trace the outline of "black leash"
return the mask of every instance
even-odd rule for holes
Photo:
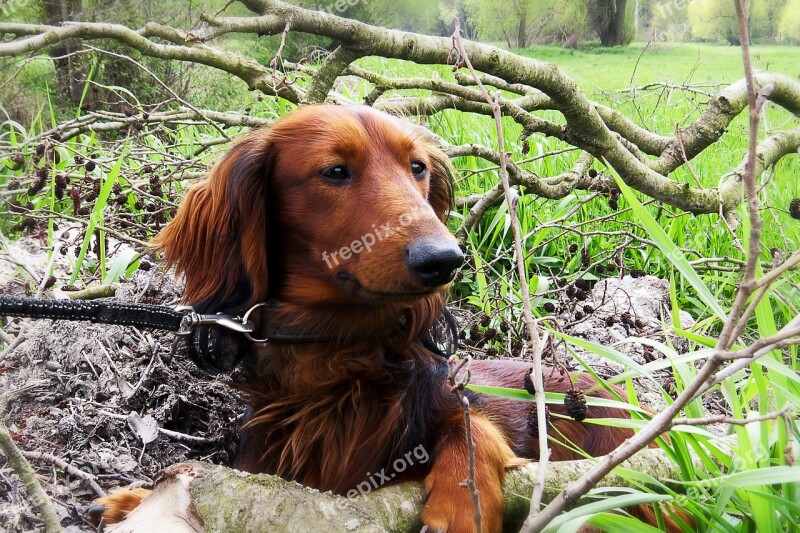
[[[186,314],[169,307],[134,303],[74,300],[48,299],[8,296],[2,295],[0,299],[0,315],[42,319],[65,320],[83,320],[95,323],[110,324],[175,331],[179,331]]]
[[[265,303],[255,304],[241,317],[223,314],[201,315],[189,306],[172,307],[115,301],[47,299],[0,295],[0,316],[8,316],[44,319],[79,321],[173,331],[178,335],[174,349],[184,350],[197,365],[207,370],[219,372],[232,369],[248,351],[243,340],[257,344],[270,342],[300,344],[305,343],[334,342],[341,339],[324,337],[282,326],[277,318],[273,318],[274,308]],[[458,327],[451,313],[445,308],[426,336],[421,340],[426,347],[444,357],[449,357],[456,352],[458,344]],[[263,338],[257,338],[253,336],[258,326],[249,318],[256,309],[260,313],[259,322]]]
[[[256,330],[256,324],[248,319],[255,309],[266,307],[263,303],[255,305],[241,318],[223,314],[201,315],[188,306],[173,308],[164,306],[115,301],[47,299],[0,295],[0,316],[9,316],[44,319],[79,321],[173,331],[180,337],[193,337],[198,330],[214,329],[231,331],[242,335],[251,342],[311,342],[315,340],[292,331],[284,335],[277,333],[273,336],[261,339],[253,338],[251,334]]]

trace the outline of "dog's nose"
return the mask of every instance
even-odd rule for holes
[[[462,251],[455,242],[434,240],[419,240],[412,243],[406,250],[406,262],[412,274],[429,287],[434,287],[446,284],[454,279],[457,269],[462,265],[464,258]]]

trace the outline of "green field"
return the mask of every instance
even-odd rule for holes
[[[741,48],[732,46],[694,44],[634,43],[627,47],[617,47],[609,49],[568,50],[561,47],[544,46],[515,51],[519,54],[554,64],[578,82],[586,91],[599,90],[612,90],[658,82],[668,82],[676,84],[713,82],[732,83],[744,76]],[[754,45],[751,50],[753,67],[760,70],[782,73],[794,79],[800,79],[800,48],[785,46],[766,46]]]

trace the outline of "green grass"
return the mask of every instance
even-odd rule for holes
[[[691,332],[680,331],[677,320],[665,326],[690,340],[690,352],[679,356],[670,345],[652,343],[655,350],[671,357],[639,366],[615,347],[594,346],[579,339],[563,338],[627,367],[615,381],[625,387],[634,376],[649,375],[662,368],[672,368],[678,391],[695,375],[705,347],[713,346],[723,313],[728,311],[739,276],[734,260],[744,259],[735,242],[747,238],[746,212],[742,206],[736,213],[743,223],[731,231],[716,215],[690,216],[625,190],[617,199],[580,190],[554,202],[523,194],[518,205],[535,314],[547,315],[543,305],[556,301],[555,286],[578,278],[597,279],[610,275],[604,268],[618,258],[627,270],[638,269],[671,280],[673,309],[688,311],[698,322]],[[141,132],[123,132],[115,138],[86,134],[62,144],[41,191],[6,198],[25,206],[30,201],[35,213],[73,214],[69,194],[59,200],[52,190],[57,175],[65,174],[84,199],[97,187],[96,203],[84,201],[86,236],[69,244],[77,284],[112,279],[136,267],[138,258],[107,259],[99,227],[117,227],[144,242],[162,226],[187,184],[179,170],[189,160],[196,171],[228,147],[224,144],[195,157],[198,145],[219,135],[212,127],[174,126],[168,130],[148,126]],[[767,421],[737,430],[734,454],[722,448],[717,438],[704,430],[671,432],[669,440],[660,442],[681,470],[680,484],[690,497],[671,492],[677,487],[633,473],[624,474],[679,502],[695,516],[698,531],[763,531],[798,530],[799,516],[797,470],[788,468],[784,449],[790,441],[787,428],[800,440],[796,421],[787,423]],[[734,82],[742,77],[739,48],[707,45],[658,45],[641,54],[642,43],[623,48],[571,51],[553,47],[535,47],[521,53],[556,65],[576,80],[592,99],[616,107],[641,126],[666,135],[698,118],[706,97],[680,90],[655,90],[634,95],[614,91],[631,85],[665,81],[675,83]],[[495,327],[504,320],[519,329],[520,285],[514,266],[508,212],[504,204],[490,210],[468,236],[470,264],[454,287],[455,300],[489,314]],[[792,347],[770,355],[718,389],[736,417],[775,409],[787,402],[800,409],[798,348]],[[37,61],[26,79],[36,90],[26,96],[35,111],[29,125],[0,125],[0,140],[10,144],[10,153],[0,154],[0,189],[17,180],[27,189],[42,162],[37,160],[35,144],[25,140],[50,128],[54,116],[75,116],[75,110],[55,109],[45,87],[34,82],[33,73],[48,74]],[[761,192],[765,225],[761,259],[768,264],[774,247],[785,256],[800,248],[799,224],[785,212],[791,198],[800,197],[797,154],[781,161]],[[242,83],[207,68],[194,69],[195,105],[271,118],[290,108],[248,92]],[[671,178],[711,188],[743,158],[747,142],[745,117],[737,118],[720,141],[691,162],[692,172],[682,167]],[[800,273],[794,271],[763,300],[743,337],[748,341],[773,332],[798,314]],[[488,117],[446,111],[428,119],[426,125],[452,144],[474,143],[497,147],[493,123]],[[482,160],[466,156],[455,161],[460,175],[455,186],[458,196],[484,191],[498,182],[497,170]],[[755,65],[796,78],[800,75],[800,48],[754,47]],[[449,67],[418,66],[405,62],[364,57],[358,64],[386,75],[454,78]],[[507,147],[515,161],[566,147],[562,142],[536,135],[528,139],[530,153],[524,154],[521,128],[508,119],[503,121]],[[571,168],[579,154],[575,150],[522,164],[540,177],[555,176]],[[614,531],[639,527],[604,512],[606,502],[581,508],[592,524]],[[766,121],[773,130],[797,127],[799,119],[771,105]],[[228,43],[231,48],[254,53],[264,62],[270,55],[269,47],[239,39]],[[27,217],[14,212],[0,220],[2,232],[18,236]],[[365,84],[346,85],[342,92],[357,102],[371,89]],[[632,397],[619,399],[630,404],[637,428],[649,418]],[[54,246],[54,218],[39,226],[49,246]],[[690,262],[704,258],[727,258],[719,270]],[[687,416],[706,416],[704,402],[694,401],[686,410]],[[583,268],[580,253],[568,251],[573,245],[603,267]],[[455,230],[466,212],[463,208],[452,215],[451,224]],[[657,243],[628,242],[622,231]],[[15,155],[24,155],[23,167],[16,170]],[[669,404],[671,395],[659,386],[657,390]],[[541,116],[560,121],[556,112],[545,112]],[[693,463],[690,451],[700,455],[702,464]],[[569,219],[548,228],[572,209]],[[87,158],[97,163],[97,169],[86,169]],[[96,252],[91,248],[98,234],[101,238]],[[598,171],[611,172],[596,163]]]
[[[581,75],[575,77],[593,99],[619,109],[641,126],[663,134],[671,134],[676,126],[685,126],[697,118],[702,110],[704,97],[691,92],[654,90],[631,97],[630,93],[597,92],[583,80],[614,79],[606,82],[610,87],[626,87],[640,50],[632,47],[604,51],[573,52],[553,47],[542,47],[527,51],[540,59],[552,62],[569,73],[570,67]],[[563,253],[572,245],[587,249],[593,258],[604,258],[620,245],[621,239],[595,235],[582,237],[559,228],[536,229],[557,218],[577,201],[590,195],[585,192],[577,192],[558,203],[525,196],[520,203],[520,216],[530,235],[527,243],[529,272],[542,278],[537,280],[540,287],[552,286],[555,278],[581,274],[578,256]],[[693,216],[652,204],[649,209],[666,233],[691,261],[710,257],[743,259],[728,228],[714,215]],[[770,261],[768,250],[776,248],[785,255],[800,247],[800,232],[786,211],[791,199],[800,195],[800,183],[795,179],[799,157],[790,155],[777,166],[762,195],[768,207],[762,214],[765,218],[764,261]],[[686,168],[678,169],[671,178],[694,185],[696,179],[705,187],[712,187],[741,162],[746,150],[746,118],[744,114],[734,121],[723,138],[691,163],[693,173]],[[511,262],[510,234],[502,210],[489,212],[471,236],[470,243],[491,267],[491,275],[501,279],[515,278]],[[569,219],[571,224],[585,224],[586,233],[611,232],[632,229],[639,237],[649,238],[649,232],[638,224],[639,217],[625,211],[627,203],[621,198],[618,210],[612,208],[606,196],[589,201]],[[492,147],[497,146],[492,123],[488,118],[451,111],[430,118],[429,126],[453,144],[477,143]],[[692,67],[695,56],[687,57],[687,46],[655,50],[655,54],[666,54],[670,59],[662,63],[646,53],[639,63],[640,72],[650,72],[648,81],[686,79],[683,69]],[[674,267],[657,248],[628,246],[622,255],[627,269],[638,268],[661,277],[670,277]],[[706,45],[691,46],[716,67],[716,76],[729,82],[738,80],[740,65],[736,48]],[[530,138],[530,155],[523,155],[522,128],[506,119],[504,129],[507,145],[515,160],[563,148],[563,143],[537,135]],[[570,169],[578,155],[575,151],[522,166],[542,177],[554,176]],[[493,170],[479,174],[468,173],[458,184],[457,191],[464,195],[485,190],[497,181],[497,172]],[[730,298],[737,279],[735,272],[705,271],[703,279],[713,290]],[[700,319],[708,316],[708,308],[681,279],[679,283],[679,304]],[[475,276],[467,276],[457,292],[486,307],[485,284]],[[798,126],[800,120],[772,105],[766,114],[770,128],[780,129]],[[400,75],[408,68],[406,64],[366,58],[363,62],[368,67]],[[464,171],[491,166],[472,158],[462,158],[454,163]],[[415,74],[451,78],[449,70],[437,67],[414,69]],[[798,306],[798,297],[791,288],[778,289],[780,296]],[[798,49],[771,47],[778,57],[784,58]],[[601,224],[591,223],[595,219],[619,211],[623,212]],[[558,113],[541,113],[552,120],[558,120]],[[518,307],[518,295],[510,300],[512,309]],[[505,292],[516,283],[502,281]],[[793,307],[783,307],[785,316],[791,316]],[[608,61],[613,61],[615,69],[607,68]],[[736,234],[740,241],[743,237],[741,228]],[[543,306],[546,297],[534,302]],[[588,275],[603,276],[591,270]]]
[[[514,51],[519,54],[557,65],[564,72],[574,79],[587,91],[598,89],[605,91],[659,82],[684,83],[704,83],[708,82],[731,83],[743,77],[744,73],[740,47],[703,44],[692,44],[634,43],[626,47],[569,50],[556,46],[540,46]],[[755,69],[782,73],[794,79],[800,79],[800,49],[796,47],[754,45],[752,49],[752,62]]]

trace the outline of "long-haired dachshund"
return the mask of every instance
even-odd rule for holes
[[[383,472],[386,479],[423,479],[429,496],[421,520],[434,531],[469,532],[474,530],[471,494],[459,485],[467,477],[468,455],[462,410],[447,381],[448,362],[426,339],[444,310],[447,287],[463,260],[463,253],[443,222],[452,202],[452,168],[446,155],[433,144],[423,129],[367,107],[318,106],[300,108],[268,128],[249,133],[214,166],[207,180],[191,188],[173,220],[156,239],[156,245],[186,279],[185,302],[204,312],[238,312],[262,301],[270,305],[260,320],[263,337],[283,330],[298,336],[298,340],[256,344],[245,385],[251,407],[235,467],[250,472],[275,474],[324,491],[350,495],[374,472]],[[468,392],[476,458],[476,479],[485,532],[502,531],[502,483],[506,467],[538,457],[538,442],[528,423],[530,404]],[[632,433],[625,429],[592,425],[554,416],[550,426],[552,461],[582,458],[576,447],[593,456],[609,453]],[[529,364],[519,361],[491,360],[472,362],[472,383],[522,389]],[[106,521],[119,520],[146,492],[116,494],[104,500]],[[629,418],[624,410],[589,406],[586,417]],[[546,391],[563,393],[573,387],[569,379],[550,379]],[[574,386],[586,390],[597,383],[582,373]],[[565,413],[553,405],[552,414]]]

